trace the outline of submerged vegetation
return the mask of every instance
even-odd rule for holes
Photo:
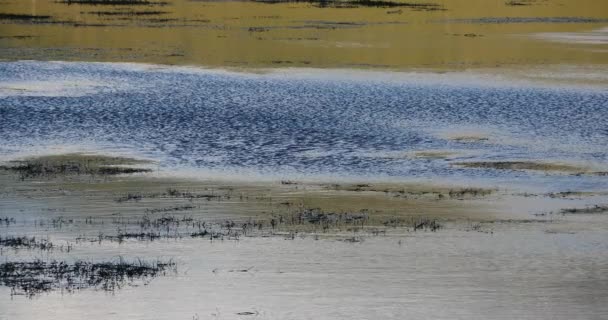
[[[70,5],[78,4],[79,5],[102,5],[115,6],[126,5],[124,6],[131,5],[144,5],[148,6],[151,5],[167,5],[169,2],[161,1],[137,0],[62,0],[57,2],[60,3]]]
[[[36,239],[36,237],[16,236],[8,236],[4,237],[0,236],[0,247],[7,247],[15,249],[33,249],[48,250],[52,250],[54,246],[52,243],[47,240],[41,239]]]
[[[562,209],[560,212],[563,214],[597,214],[608,213],[608,205],[596,205],[594,206],[582,208],[570,208]]]
[[[51,18],[51,16],[45,15],[34,15],[24,14],[4,13],[0,13],[0,20],[9,20],[28,21],[32,21],[47,20]]]
[[[578,172],[586,169],[580,167],[566,164],[561,164],[526,161],[489,161],[487,162],[458,162],[453,164],[455,165],[467,168],[499,169],[502,170],[525,170],[548,171],[573,172]]]
[[[253,0],[254,2],[271,4],[284,3],[309,3],[315,6],[320,7],[345,8],[368,7],[393,8],[407,8],[415,10],[430,11],[445,10],[440,4],[432,3],[398,1],[386,0]]]
[[[102,16],[142,16],[159,15],[168,14],[171,12],[165,11],[91,11],[86,13],[89,13],[87,14]]]
[[[145,168],[129,167],[138,164],[149,164],[149,161],[140,160],[129,158],[104,156],[84,154],[69,154],[67,155],[45,156],[21,160],[11,161],[9,165],[0,166],[1,170],[14,172],[19,174],[22,179],[29,178],[48,178],[60,176],[81,175],[110,175],[127,174],[151,172],[151,169]]]
[[[38,260],[27,262],[7,262],[0,264],[0,283],[10,288],[13,295],[24,295],[32,297],[38,294],[54,290],[60,290],[70,292],[77,290],[89,288],[100,289],[106,291],[113,291],[121,288],[126,285],[132,285],[138,280],[146,282],[153,278],[176,270],[176,264],[172,261],[156,261],[150,262],[139,260],[132,262],[120,258],[116,261],[93,262],[83,261],[76,261],[72,263],[61,261],[46,261]]]

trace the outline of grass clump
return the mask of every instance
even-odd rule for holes
[[[89,288],[100,289],[106,291],[114,291],[126,285],[131,285],[137,280],[145,281],[164,274],[168,271],[175,270],[176,265],[173,261],[163,262],[159,261],[149,262],[138,260],[130,262],[120,258],[116,261],[97,262],[79,261],[72,263],[61,261],[46,261],[38,260],[26,262],[7,262],[0,264],[0,284],[9,287],[13,295],[23,295],[32,297],[44,292],[56,290],[64,290],[70,292],[77,290]]]
[[[0,247],[7,247],[15,249],[37,249],[44,250],[48,251],[53,249],[53,243],[43,239],[37,239],[34,237],[20,236],[16,237],[14,236],[10,236],[4,237],[0,236]]]

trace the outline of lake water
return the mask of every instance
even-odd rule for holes
[[[574,188],[591,189],[604,187],[605,179],[592,176],[550,175],[487,169],[464,169],[452,164],[465,161],[535,161],[570,164],[604,172],[608,166],[608,151],[605,147],[608,140],[608,92],[602,87],[554,85],[472,73],[395,73],[301,69],[282,69],[263,74],[240,73],[209,69],[131,64],[40,62],[2,62],[0,66],[0,128],[0,155],[5,159],[26,154],[78,151],[106,152],[142,156],[159,161],[161,168],[203,177],[236,177],[258,179],[316,178],[330,180],[348,179],[365,180],[444,179],[448,181],[487,181],[491,184],[535,185],[557,190]],[[416,152],[437,152],[446,156],[417,157]]]
[[[567,163],[605,171],[608,164],[608,92],[603,87],[571,84],[563,85],[475,73],[375,72],[342,70],[284,69],[253,74],[211,69],[134,64],[21,61],[0,63],[0,155],[3,161],[29,155],[74,152],[94,152],[135,156],[157,160],[159,174],[255,181],[286,179],[380,181],[426,180],[560,191],[606,190],[606,176],[459,168],[455,162],[516,160]],[[12,296],[9,288],[0,286],[0,319],[522,319],[606,319],[608,315],[608,252],[605,214],[548,217],[534,223],[510,222],[491,224],[476,231],[463,221],[436,232],[410,232],[393,228],[384,236],[364,236],[362,242],[339,241],[341,237],[305,235],[288,241],[282,237],[244,237],[238,241],[213,241],[190,238],[98,243],[80,242],[69,253],[3,250],[0,259],[8,261],[33,258],[99,261],[118,258],[175,259],[179,271],[110,293],[88,289],[70,293],[56,291],[33,297]],[[94,196],[77,201],[74,207],[53,195],[28,198],[7,186],[0,200],[0,216],[17,217],[16,225],[0,225],[0,235],[34,235],[61,244],[87,232],[89,236],[117,230],[110,222],[101,227],[85,225],[57,229],[32,223],[37,219],[48,219],[65,214],[83,220],[90,214],[102,212]],[[204,213],[216,217],[224,213],[219,202]],[[100,218],[114,219],[108,209]],[[144,211],[144,204],[130,206]]]

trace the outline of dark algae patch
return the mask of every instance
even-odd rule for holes
[[[158,276],[165,275],[168,271],[176,271],[176,264],[172,261],[163,262],[159,261],[148,262],[141,260],[129,262],[121,258],[116,261],[97,262],[77,261],[72,263],[63,261],[45,261],[39,260],[31,261],[7,262],[0,264],[0,284],[10,288],[12,295],[24,295],[28,297],[33,297],[39,294],[56,290],[61,290],[69,292],[90,288],[112,292],[127,285],[132,285],[139,281],[146,283]]]

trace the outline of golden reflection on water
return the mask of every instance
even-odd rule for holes
[[[123,61],[241,67],[370,67],[400,69],[415,68],[446,69],[481,68],[522,65],[559,64],[591,65],[608,63],[608,44],[576,44],[545,41],[531,35],[543,33],[562,32],[577,33],[608,27],[608,1],[588,0],[532,0],[529,5],[510,6],[503,0],[430,0],[444,10],[418,10],[406,7],[388,7],[323,8],[310,3],[287,3],[273,4],[249,2],[168,0],[168,5],[69,5],[53,0],[2,0],[0,13],[36,15],[50,15],[49,19],[28,20],[0,19],[0,59]],[[536,18],[573,17],[591,19],[583,22],[556,23],[543,20],[536,22],[513,20],[508,23],[485,23],[457,20],[488,17]],[[131,12],[149,12],[137,16]]]

